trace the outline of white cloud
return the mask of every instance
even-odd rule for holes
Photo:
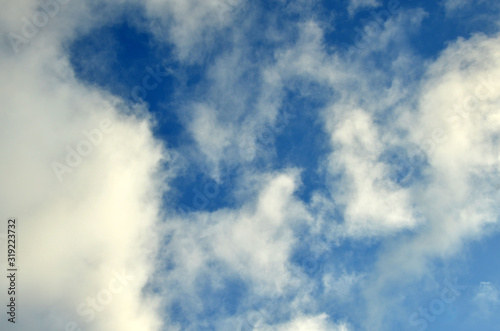
[[[384,40],[384,44],[352,54],[348,66],[334,56],[327,56],[322,48],[322,31],[313,22],[302,26],[302,35],[309,38],[300,38],[295,47],[280,53],[278,66],[287,70],[287,78],[295,75],[304,79],[329,83],[337,94],[335,99],[325,111],[326,129],[332,136],[331,172],[345,171],[349,185],[337,185],[333,196],[347,205],[346,216],[364,221],[370,228],[370,214],[380,221],[373,224],[375,229],[382,229],[387,226],[406,227],[416,224],[411,205],[418,204],[452,206],[446,200],[458,198],[464,208],[462,217],[480,220],[486,215],[477,208],[488,202],[470,197],[473,190],[480,189],[471,180],[487,176],[493,176],[498,165],[498,151],[493,143],[498,127],[498,112],[493,111],[497,108],[499,90],[497,80],[498,60],[496,46],[497,38],[475,37],[468,41],[460,41],[451,45],[435,63],[430,66],[420,89],[413,81],[406,87],[401,86],[401,76],[418,63],[418,58],[411,57],[403,46],[397,65],[388,73],[376,71],[370,72],[360,64],[371,52],[386,48],[389,40],[395,39],[405,45],[405,31],[399,31],[397,35],[391,32],[415,17],[403,12],[385,23],[384,28],[375,38]],[[426,155],[430,166],[427,170],[433,181],[428,186],[404,188],[391,182],[387,176],[391,166],[381,161],[380,155],[393,145],[418,146]],[[394,82],[388,87],[378,85],[384,79]],[[463,227],[474,226],[475,222],[465,222]],[[401,134],[402,129],[409,133],[408,138]],[[420,21],[426,14],[418,11]],[[421,200],[428,195],[434,197]]]
[[[200,150],[206,158],[206,161],[213,166],[216,167],[218,163],[231,143],[231,138],[235,135],[231,127],[223,124],[217,117],[217,112],[213,109],[209,109],[206,105],[200,104],[202,105],[195,105],[194,108],[193,117],[189,128]]]
[[[207,1],[199,0],[172,0],[166,1],[148,0],[145,5],[149,18],[159,23],[152,25],[152,31],[155,32],[159,41],[167,42],[172,42],[176,47],[176,53],[179,59],[188,62],[197,62],[201,60],[205,53],[210,51],[216,43],[215,34],[232,23],[237,14],[244,10],[245,0],[211,0]]]
[[[390,242],[379,258],[377,273],[364,284],[369,310],[367,325],[374,329],[381,328],[383,319],[399,301],[384,300],[381,290],[395,281],[404,283],[423,276],[430,258],[450,257],[459,251],[465,241],[480,238],[487,225],[497,222],[498,209],[491,181],[498,178],[499,166],[498,134],[499,130],[499,97],[498,78],[499,62],[498,37],[475,36],[468,40],[460,40],[451,44],[436,61],[426,66],[427,72],[421,81],[408,81],[405,76],[421,77],[413,68],[423,65],[418,58],[411,55],[406,45],[407,32],[416,29],[426,14],[422,11],[400,13],[387,21],[367,46],[350,54],[345,63],[334,55],[328,56],[323,48],[321,28],[312,22],[303,25],[299,41],[290,49],[279,52],[278,64],[287,79],[296,78],[330,84],[334,97],[324,113],[327,131],[332,136],[332,151],[329,170],[333,176],[331,194],[337,204],[345,205],[345,227],[341,231],[333,218],[329,220],[330,229],[338,236],[378,236],[409,228],[414,235],[400,241]],[[391,180],[389,174],[392,166],[381,159],[381,155],[394,146],[401,146],[412,156],[420,156],[420,163],[411,166],[423,172],[413,174],[418,180],[403,187]],[[391,57],[395,55],[386,49],[394,42],[400,47],[395,61],[384,70],[366,66],[364,62],[374,52],[384,50]],[[338,181],[338,174],[346,175]],[[422,151],[415,155],[416,148]]]
[[[325,287],[325,291],[327,295],[334,296],[335,299],[342,302],[349,301],[353,299],[352,291],[353,287],[359,283],[364,276],[361,275],[342,273],[337,278],[335,274],[330,273],[323,276],[323,283]]]
[[[276,299],[285,294],[297,285],[297,276],[291,272],[289,258],[296,241],[293,232],[294,228],[309,218],[303,204],[293,195],[299,184],[298,173],[295,169],[279,173],[273,173],[258,175],[254,185],[258,186],[256,196],[247,195],[245,203],[240,207],[232,209],[223,209],[213,212],[205,212],[195,213],[181,219],[170,218],[165,225],[164,232],[172,237],[161,256],[175,267],[167,274],[158,274],[156,281],[164,291],[165,304],[168,306],[177,300],[181,300],[185,314],[196,314],[208,309],[202,298],[197,292],[197,282],[201,279],[211,279],[210,285],[214,290],[223,288],[220,279],[224,277],[230,277],[243,280],[251,289],[250,294],[238,304],[242,307],[249,305],[252,311],[252,302],[259,302],[264,298]],[[231,318],[225,317],[225,323],[235,326],[246,322],[244,307],[241,313]],[[193,327],[199,322],[193,320]],[[268,322],[274,321],[272,315]]]
[[[348,331],[349,329],[346,324],[341,324],[335,325],[329,322],[326,314],[323,314],[315,316],[299,316],[289,322],[279,326],[277,328],[278,331],[310,331],[308,330],[323,331],[329,330],[338,331]]]
[[[463,7],[472,2],[471,0],[445,0],[444,3],[445,7],[447,11],[452,11],[460,8]]]
[[[474,298],[474,300],[480,304],[483,303],[491,303],[496,304],[500,302],[498,289],[493,285],[489,282],[481,282],[476,294]]]
[[[345,205],[345,223],[347,235],[375,235],[390,231],[413,227],[416,221],[412,214],[408,191],[391,182],[388,176],[388,167],[379,160],[384,147],[382,139],[370,116],[365,111],[346,108],[344,116],[338,116],[337,123],[331,130],[332,134],[332,144],[335,150],[330,159],[332,173],[343,173],[345,179],[340,182],[343,192],[337,196],[339,202]]]
[[[399,23],[412,18],[402,15],[391,19],[385,24],[368,48],[352,55],[347,64],[335,54],[331,56],[327,55],[323,46],[323,33],[319,26],[313,22],[302,24],[300,37],[294,47],[280,52],[277,67],[283,72],[283,76],[292,81],[297,78],[319,82],[329,85],[336,93],[334,99],[321,115],[325,123],[325,129],[331,137],[332,152],[329,158],[328,173],[341,179],[332,184],[332,196],[337,204],[345,209],[345,222],[340,236],[375,236],[414,227],[419,222],[411,206],[410,191],[394,183],[390,176],[392,170],[390,166],[381,160],[382,154],[397,141],[396,134],[389,129],[375,122],[375,116],[395,106],[407,92],[396,82],[389,89],[373,86],[368,82],[382,79],[382,72],[366,72],[362,65],[362,60],[371,52],[383,49],[388,43]],[[369,79],[360,80],[361,76]],[[385,125],[392,126],[390,121]],[[333,227],[337,233],[338,227]],[[403,40],[403,36],[397,38]]]
[[[487,231],[487,226],[498,222],[498,212],[492,180],[499,178],[500,156],[496,141],[500,127],[500,118],[497,110],[500,105],[500,92],[497,79],[500,69],[498,36],[490,38],[477,35],[468,40],[459,40],[448,47],[435,62],[430,65],[422,85],[417,111],[410,113],[411,120],[406,121],[411,141],[422,149],[428,164],[424,171],[424,181],[412,189],[413,202],[426,220],[425,226],[420,228],[412,239],[397,242],[381,255],[379,262],[379,273],[373,283],[367,284],[367,294],[371,301],[372,323],[380,323],[381,309],[391,310],[380,301],[380,290],[396,281],[405,282],[423,277],[432,258],[448,258],[459,252],[465,242],[478,239]]]
[[[353,15],[362,10],[364,10],[381,6],[380,2],[377,0],[350,0],[348,7],[348,11],[349,15],[353,16]]]
[[[168,154],[152,136],[150,121],[140,109],[132,110],[120,100],[96,89],[84,86],[75,80],[66,54],[62,50],[60,33],[52,29],[63,21],[70,20],[71,11],[69,3],[53,21],[15,56],[8,42],[1,46],[0,70],[4,73],[0,78],[0,125],[1,129],[0,152],[2,160],[0,167],[0,179],[2,183],[0,207],[2,220],[15,215],[18,219],[18,259],[19,263],[18,286],[18,328],[29,330],[48,330],[70,328],[73,322],[86,330],[159,330],[162,322],[157,310],[159,300],[142,292],[153,268],[158,239],[156,228],[159,221],[160,185],[164,175],[157,172],[163,159],[168,158]],[[33,17],[34,3],[26,1],[7,6],[7,12]],[[51,165],[55,161],[70,170],[61,174],[60,182]],[[5,17],[2,10],[2,24],[7,24],[12,31],[16,31],[18,22]],[[97,309],[91,309],[87,300],[92,297],[97,298]],[[112,129],[103,131],[103,119],[109,120]],[[64,30],[66,37],[74,34],[70,23]],[[68,156],[68,148],[81,155]],[[83,131],[92,131],[93,135],[90,139]],[[2,328],[6,327],[6,319],[1,319]],[[83,14],[81,23],[86,24]]]
[[[186,272],[182,277],[195,277],[197,268],[202,268],[207,259],[217,259],[226,264],[232,272],[239,273],[241,277],[256,282],[256,292],[269,293],[276,291],[281,291],[287,280],[287,266],[290,250],[295,240],[291,231],[298,221],[305,219],[307,215],[302,205],[293,195],[297,185],[297,171],[291,171],[287,173],[265,175],[259,176],[260,180],[258,197],[247,196],[251,200],[240,208],[233,210],[225,209],[210,213],[200,213],[191,215],[191,225],[183,225],[173,220],[166,225],[166,232],[173,231],[177,234],[166,254],[172,254],[172,249],[178,254],[175,258],[179,263],[179,271]]]
[[[491,12],[494,12],[495,6],[496,9],[500,8],[498,2],[494,0],[444,0],[442,4],[444,6],[447,15],[453,15],[460,14],[460,10],[466,10],[470,9],[474,7],[478,7],[485,4],[489,7]]]

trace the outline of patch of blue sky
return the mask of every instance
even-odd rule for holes
[[[470,283],[478,284],[482,281],[488,281],[492,283],[496,283],[500,287],[500,259],[498,253],[500,250],[500,236],[496,228],[491,228],[490,232],[491,234],[483,238],[483,240],[470,242],[467,246],[465,257],[466,257],[467,266],[464,272],[465,279]]]
[[[118,24],[104,26],[92,31],[85,35],[81,36],[70,45],[70,57],[76,76],[81,80],[103,87],[113,93],[130,99],[132,87],[138,83],[140,77],[146,74],[144,71],[145,67],[155,62],[156,58],[154,51],[150,46],[150,37],[148,33],[139,31],[124,18]]]
[[[389,168],[389,172],[388,176],[390,180],[402,187],[408,187],[416,182],[420,182],[425,179],[423,173],[423,171],[428,164],[425,155],[425,151],[416,148],[414,151],[409,151],[400,146],[394,146],[386,149],[381,155],[379,159],[383,162],[386,163]]]
[[[459,315],[457,322],[457,330],[465,330],[473,328],[477,328],[483,330],[495,330],[500,322],[500,318],[498,314],[500,307],[500,265],[498,255],[500,248],[500,236],[493,228],[490,235],[485,237],[480,241],[475,241],[468,243],[463,256],[457,258],[460,269],[460,276],[467,287],[465,291],[468,295],[458,301],[462,305],[461,309],[464,313]]]
[[[325,131],[324,124],[320,120],[319,112],[326,106],[327,98],[331,96],[331,90],[313,82],[302,88],[288,90],[284,98],[282,110],[275,127],[267,132],[276,134],[272,138],[274,145],[269,145],[276,150],[276,158],[272,161],[275,169],[297,168],[301,170],[301,185],[296,194],[305,202],[309,202],[313,192],[318,191],[326,193],[327,189],[321,169],[322,164],[330,151],[330,139]]]
[[[235,182],[238,169],[225,169],[227,172],[219,183],[206,174],[202,169],[193,166],[187,170],[188,174],[176,177],[171,183],[172,188],[168,195],[167,199],[169,203],[169,207],[182,214],[207,211],[214,211],[222,208],[231,207],[235,207],[237,202],[232,194],[232,188]],[[193,174],[189,174],[190,169],[194,169]]]
[[[487,35],[491,35],[497,32],[499,28],[496,21],[500,7],[494,8],[491,1],[480,1],[466,6],[468,10],[459,10],[450,14],[446,13],[443,2],[423,0],[411,0],[407,1],[389,0],[381,1],[381,6],[360,11],[356,16],[350,17],[347,12],[345,2],[328,1],[324,0],[322,4],[326,10],[334,12],[335,16],[331,21],[333,25],[325,35],[325,41],[332,50],[339,50],[344,54],[348,53],[348,48],[355,52],[364,48],[363,39],[371,39],[371,34],[363,30],[367,26],[375,27],[378,31],[387,20],[394,19],[404,10],[421,8],[428,14],[418,26],[411,27],[408,21],[406,28],[400,30],[399,33],[405,34],[413,30],[412,37],[407,40],[415,54],[425,59],[435,59],[446,47],[448,43],[453,41],[460,37],[467,38],[474,33],[483,33]],[[378,57],[385,57],[389,53],[385,52]]]
[[[498,315],[494,313],[500,306],[498,295],[500,280],[500,273],[497,253],[500,248],[499,235],[495,233],[481,241],[472,241],[467,244],[463,254],[449,259],[435,258],[430,260],[426,267],[430,270],[422,277],[409,273],[406,281],[392,282],[382,289],[382,296],[389,298],[400,298],[394,311],[397,316],[388,316],[386,322],[391,330],[445,330],[470,330],[478,327],[482,330],[496,330],[496,326],[499,321]]]
[[[241,302],[248,294],[248,288],[246,283],[241,280],[242,279],[235,275],[229,275],[222,273],[217,273],[210,275],[202,274],[195,280],[196,295],[202,302],[203,309],[201,313],[200,319],[209,319],[216,315],[232,315],[236,313]]]
[[[181,83],[177,77],[183,76],[175,73],[179,70],[179,64],[172,60],[169,48],[162,46],[156,47],[149,32],[140,30],[139,26],[123,16],[115,25],[108,25],[91,31],[87,34],[80,37],[69,46],[70,52],[70,59],[76,75],[80,80],[104,89],[133,103],[140,103],[145,102],[157,122],[154,133],[171,147],[176,147],[183,143],[180,140],[183,131],[183,127],[174,110],[174,92]],[[191,84],[196,75],[193,68],[184,68],[191,78],[186,84]]]
[[[384,1],[382,6],[360,10],[358,14],[350,16],[347,10],[348,0],[336,1],[322,0],[321,4],[325,11],[332,14],[321,16],[331,27],[325,31],[325,42],[331,47],[331,51],[338,51],[345,53],[349,47],[356,46],[357,44],[364,35],[363,29],[369,23],[375,23],[380,28],[384,22],[398,14],[402,7],[400,1],[393,1],[389,7],[390,1]]]
[[[395,307],[399,312],[398,316],[388,316],[388,323],[393,330],[399,327],[404,330],[417,330],[424,327],[430,330],[441,330],[450,329],[457,330],[462,324],[470,303],[473,298],[472,286],[461,277],[443,270],[439,270],[437,266],[429,266],[433,268],[433,272],[431,277],[425,277],[420,281],[397,285],[386,289],[385,294],[389,297],[397,298],[399,295],[400,301],[395,303]]]
[[[412,38],[411,41],[419,55],[427,59],[434,59],[446,48],[447,44],[461,37],[468,38],[473,34],[480,33],[490,35],[498,32],[499,28],[496,22],[500,7],[496,9],[492,6],[492,2],[484,1],[472,1],[465,9],[459,10],[447,15],[442,2],[430,1],[414,1],[416,5],[420,6],[428,13],[428,17],[424,20],[415,38]]]
[[[247,286],[240,278],[236,277],[219,274],[201,274],[195,281],[195,289],[193,293],[184,293],[183,300],[173,302],[167,309],[167,313],[171,317],[173,322],[180,325],[184,329],[209,330],[217,330],[216,325],[217,320],[236,314],[240,308],[241,304],[249,295]],[[195,305],[200,309],[193,310],[193,305]]]
[[[358,240],[352,239],[329,240],[322,234],[311,234],[306,228],[299,228],[300,233],[296,233],[297,242],[294,246],[290,259],[290,262],[300,269],[303,273],[316,282],[319,287],[317,291],[316,295],[320,295],[324,289],[321,284],[323,277],[326,273],[333,273],[340,277],[339,272],[349,274],[361,274],[368,273],[373,270],[375,262],[380,251],[382,243],[371,239]]]

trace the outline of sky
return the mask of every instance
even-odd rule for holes
[[[284,331],[498,330],[500,318],[500,2],[494,0],[88,0],[20,0],[1,3],[0,22],[0,265],[7,276],[8,219],[16,218],[16,322],[9,321],[9,278],[0,277],[1,330],[83,331],[271,330]]]

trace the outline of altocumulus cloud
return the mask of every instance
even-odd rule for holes
[[[4,5],[0,18],[3,37],[0,46],[0,154],[0,218],[19,218],[19,328],[27,330],[389,330],[456,329],[462,323],[494,330],[492,309],[498,306],[497,279],[482,268],[466,273],[468,262],[481,260],[473,245],[497,234],[500,161],[500,48],[497,19],[481,10],[498,12],[495,2],[482,1],[474,14],[488,21],[481,28],[467,19],[467,29],[429,36],[428,30],[444,29],[441,24],[457,24],[461,10],[468,10],[476,1],[404,2],[356,0],[341,5],[318,1],[290,1],[252,2],[231,0],[99,1],[25,1]],[[134,60],[141,69],[160,65],[170,71],[143,99],[130,100],[130,91],[141,83],[145,72],[134,72]],[[96,31],[95,52],[105,48],[78,71],[71,45]],[[461,292],[432,316],[423,311],[442,299],[443,284],[453,284]],[[131,30],[141,32],[129,43],[154,49],[149,53],[133,49],[124,59],[117,56]],[[120,76],[107,85],[87,73],[103,66]],[[396,9],[378,17],[376,28],[365,17],[384,8]],[[115,39],[104,33],[125,22],[128,29]],[[130,87],[123,95],[108,87],[111,83]],[[466,319],[455,312],[472,311]],[[469,258],[458,258],[463,251],[470,251]],[[8,321],[1,319],[2,328],[10,328]],[[174,117],[176,126],[163,125]],[[132,72],[135,78],[128,81],[125,72]],[[478,287],[478,279],[492,279]]]

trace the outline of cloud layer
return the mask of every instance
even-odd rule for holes
[[[500,37],[497,30],[477,31],[443,40],[428,40],[440,45],[431,51],[418,45],[427,39],[426,30],[436,14],[423,4],[412,7],[393,2],[353,1],[325,18],[321,2],[278,1],[267,4],[224,0],[202,1],[103,1],[67,2],[51,0],[42,4],[30,0],[7,5],[0,15],[0,25],[6,34],[0,45],[0,133],[0,183],[0,218],[17,217],[19,245],[19,325],[22,329],[127,330],[412,330],[417,319],[434,326],[444,322],[426,320],[418,307],[428,307],[453,278],[449,267],[469,245],[498,232],[500,100]],[[77,39],[123,23],[149,36],[155,63],[165,65],[177,80],[168,94],[142,83],[149,96],[133,99],[111,93],[107,88],[79,76],[73,65],[70,48]],[[461,288],[463,300],[445,307],[467,307],[474,312],[466,323],[487,321],[499,301],[495,280],[483,282],[472,294]],[[164,115],[177,118],[180,129],[176,146],[164,137],[173,129],[159,125]],[[444,1],[442,18],[449,20],[468,3]],[[110,65],[117,59],[103,57],[86,70]],[[368,9],[379,16],[357,20]],[[497,8],[485,0],[481,5]]]

